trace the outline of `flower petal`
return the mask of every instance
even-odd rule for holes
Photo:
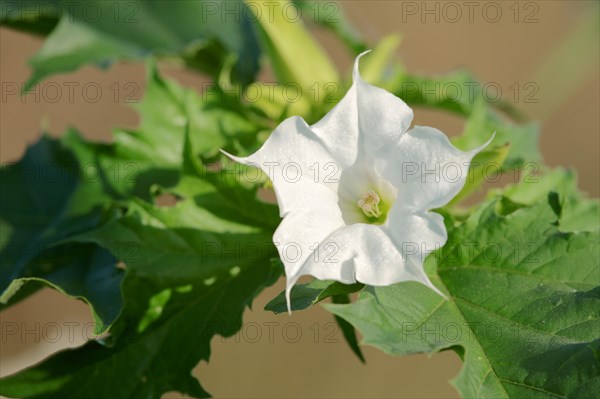
[[[344,223],[339,207],[335,201],[324,201],[318,204],[308,203],[305,211],[293,212],[287,215],[274,233],[273,239],[285,268],[287,280],[286,293],[288,301],[288,311],[290,307],[289,295],[293,286],[301,276],[309,274],[321,279],[328,279],[350,283],[354,282],[354,275],[352,270],[348,271],[346,267],[340,263],[330,261],[335,254],[336,245],[327,239],[334,231],[344,227]]]
[[[318,205],[320,201],[332,198],[337,202],[337,188],[341,169],[322,142],[312,131],[303,119],[299,117],[290,117],[282,122],[273,132],[260,149],[255,153],[245,158],[238,157],[225,153],[228,157],[243,164],[260,168],[272,181],[282,217],[294,210],[310,209]]]
[[[388,224],[383,227],[401,253],[403,258],[406,262],[405,266],[413,281],[421,282],[435,291],[444,296],[431,282],[425,273],[423,265],[426,257],[432,252],[444,246],[447,240],[447,233],[442,216],[436,213],[430,212],[421,212],[414,214],[408,214],[401,208],[392,208],[388,217]]]
[[[353,71],[353,85],[344,97],[323,119],[311,126],[314,132],[321,138],[343,167],[347,167],[354,163],[358,157],[371,159],[382,151],[386,152],[395,145],[402,135],[409,127],[413,118],[413,112],[404,101],[383,89],[370,85],[362,79],[359,70],[359,60],[366,52],[356,58]]]
[[[416,126],[402,136],[393,152],[393,156],[383,161],[382,175],[399,189],[394,207],[401,207],[407,211],[423,211],[440,207],[445,205],[457,195],[467,181],[470,163],[473,157],[487,145],[491,140],[474,150],[463,152],[452,145],[446,136],[440,131],[430,127]]]
[[[360,149],[366,154],[375,154],[389,149],[394,146],[410,126],[413,118],[413,111],[405,102],[398,97],[381,88],[369,84],[362,79],[359,72],[359,55],[354,64],[353,79],[357,94],[358,120],[362,145]]]
[[[359,223],[337,229],[319,243],[318,247],[313,245],[314,250],[294,272],[288,274],[286,269],[287,280],[286,293],[288,297],[292,287],[302,275],[310,275],[322,280],[331,279],[348,284],[358,282],[375,286],[385,286],[405,281],[414,281],[422,283],[444,296],[431,282],[424,271],[421,256],[426,256],[431,250],[444,244],[447,239],[442,217],[436,214],[405,217],[401,222],[407,232],[402,234],[395,230],[384,229],[380,226]],[[426,246],[414,245],[418,242],[427,244]],[[403,243],[406,250],[402,253]]]

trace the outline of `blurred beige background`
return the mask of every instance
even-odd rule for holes
[[[546,1],[518,3],[518,15],[513,2],[478,2],[471,15],[461,2],[451,2],[461,8],[462,16],[458,19],[455,9],[443,2],[345,1],[338,3],[371,44],[391,32],[402,32],[403,42],[398,54],[412,72],[441,73],[461,67],[469,68],[481,81],[501,87],[503,99],[514,103],[515,88],[522,90],[515,105],[542,124],[541,144],[546,163],[575,168],[579,173],[581,187],[595,197],[599,195],[600,100],[598,6],[596,1]],[[261,295],[244,317],[246,325],[241,336],[228,339],[214,338],[210,364],[202,363],[195,370],[205,388],[217,397],[313,397],[366,398],[381,397],[440,398],[455,397],[457,392],[446,382],[459,372],[459,358],[449,352],[433,356],[389,357],[372,348],[364,347],[368,366],[361,365],[346,346],[340,332],[332,329],[330,315],[318,307],[309,311],[277,316],[262,311],[263,305],[283,288],[282,281]],[[69,75],[53,77],[43,83],[40,92],[21,97],[11,91],[30,76],[26,60],[38,51],[42,42],[39,38],[0,28],[0,43],[2,95],[0,115],[0,161],[12,163],[21,157],[27,145],[38,139],[41,125],[57,136],[69,126],[75,126],[89,139],[108,140],[113,126],[134,127],[138,121],[137,114],[125,104],[127,99],[140,99],[144,90],[144,69],[142,64],[117,65],[105,72],[89,66]],[[2,325],[17,325],[20,333],[10,334],[2,330],[0,375],[9,374],[65,346],[81,345],[91,319],[85,306],[47,290],[0,314]],[[417,109],[414,123],[435,126],[451,135],[460,133],[463,125],[461,118],[435,111]],[[316,29],[318,37],[342,69],[347,71],[352,60],[329,33]],[[163,71],[186,85],[199,88],[205,80],[200,76],[164,65]],[[523,102],[532,81],[539,90],[533,97],[538,103]],[[98,86],[101,94],[96,101],[88,101],[95,98]],[[68,86],[76,87],[70,99]]]

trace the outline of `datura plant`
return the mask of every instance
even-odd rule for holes
[[[321,302],[338,324],[352,351],[363,361],[360,344],[373,346],[393,356],[453,350],[464,364],[452,384],[464,398],[600,398],[600,204],[578,190],[575,171],[544,166],[538,147],[539,128],[508,103],[476,94],[469,100],[431,89],[443,84],[475,82],[465,70],[432,77],[407,72],[395,55],[399,40],[395,35],[368,46],[339,12],[334,23],[322,13],[313,21],[332,32],[355,61],[352,73],[338,70],[301,20],[292,20],[272,7],[310,9],[313,3],[218,1],[170,2],[130,1],[135,18],[115,18],[113,2],[96,2],[97,19],[85,13],[92,1],[69,2],[68,14],[62,1],[10,3],[0,15],[3,26],[45,36],[41,50],[31,59],[32,75],[22,90],[34,89],[42,79],[92,64],[105,68],[118,61],[146,61],[146,93],[137,108],[142,122],[136,129],[115,129],[111,143],[93,142],[72,127],[61,136],[43,134],[18,162],[2,165],[0,301],[4,310],[46,287],[86,303],[94,319],[96,336],[79,347],[64,350],[0,380],[0,395],[21,398],[157,398],[173,390],[194,397],[210,397],[191,370],[200,362],[209,360],[213,336],[231,337],[242,328],[242,314],[263,290],[286,276],[285,289],[267,304],[263,311],[296,314]],[[451,139],[435,128],[412,125],[414,107],[437,109],[465,118],[464,132]],[[175,65],[211,78],[213,83],[201,94],[161,75],[164,65]],[[522,177],[510,184],[484,184],[490,168]],[[260,68],[270,69],[278,84],[257,81]],[[42,14],[36,3],[51,3],[57,12]],[[224,18],[219,8],[238,11],[238,18]],[[303,95],[289,98],[290,87]]]
[[[274,186],[282,222],[273,235],[287,276],[286,297],[289,311],[291,289],[301,276],[310,275],[322,280],[334,280],[347,284],[359,282],[372,286],[386,286],[405,281],[418,281],[439,292],[423,270],[423,261],[429,253],[445,244],[447,235],[442,216],[429,210],[442,207],[455,197],[466,182],[471,159],[486,145],[465,153],[454,147],[443,133],[433,128],[417,126],[409,130],[414,113],[402,100],[390,93],[364,82],[359,71],[359,56],[355,61],[352,85],[346,96],[321,120],[310,127],[301,117],[292,117],[282,122],[257,152],[245,158],[230,157],[241,163],[258,166],[268,175]],[[452,179],[441,179],[441,169],[454,167]],[[318,176],[320,166],[330,169],[330,174]],[[409,165],[413,167],[409,176],[406,169]]]

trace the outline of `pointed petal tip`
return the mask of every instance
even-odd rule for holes
[[[235,160],[236,157],[222,149],[218,149],[220,150],[218,151],[227,157],[233,160]]]
[[[359,60],[365,55],[371,52],[372,50],[369,49],[359,54],[355,59],[353,70],[353,79],[356,79],[361,77],[359,70]]]
[[[447,301],[449,301],[449,299],[443,292],[433,285],[433,283],[429,282],[428,286],[437,294],[443,298]]]
[[[466,152],[469,154],[472,154],[473,157],[490,145],[491,143],[494,139],[496,135],[496,134],[495,130],[492,135],[486,142],[472,150]]]
[[[450,300],[449,299],[441,290],[437,288],[425,273],[423,269],[423,273],[420,279],[416,280],[429,288],[437,294],[446,300]]]
[[[491,138],[485,143],[485,146],[489,145],[494,139],[496,135],[496,131],[495,130],[492,134]]]
[[[494,131],[491,136],[490,139],[479,147],[478,148],[478,152],[480,151],[489,145],[494,139],[496,135],[496,131]]]
[[[442,292],[436,288],[436,293],[440,295],[444,300],[449,301],[450,299]]]
[[[291,290],[292,286],[290,285],[288,286],[286,286],[285,294],[287,306],[288,313],[291,317],[292,314],[291,309],[291,297],[290,299]]]
[[[219,153],[220,152],[224,155],[230,159],[234,161],[242,164],[247,165],[252,162],[250,160],[249,158],[251,157],[242,158],[244,157],[238,157],[231,154],[222,149],[219,149]]]

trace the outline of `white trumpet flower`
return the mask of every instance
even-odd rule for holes
[[[261,168],[272,181],[283,220],[274,234],[274,240],[285,268],[287,278],[286,295],[289,311],[291,289],[301,276],[310,275],[323,280],[334,280],[348,284],[358,282],[375,286],[384,286],[406,281],[419,281],[442,295],[424,272],[423,263],[426,255],[446,244],[447,235],[442,216],[429,210],[444,206],[457,195],[466,182],[471,159],[490,142],[470,151],[464,152],[454,147],[443,133],[435,128],[416,126],[409,130],[414,113],[402,100],[388,92],[363,81],[359,72],[359,60],[363,53],[355,60],[352,86],[342,100],[320,121],[310,127],[301,117],[290,117],[280,124],[257,152],[245,158],[228,155],[237,162]]]

